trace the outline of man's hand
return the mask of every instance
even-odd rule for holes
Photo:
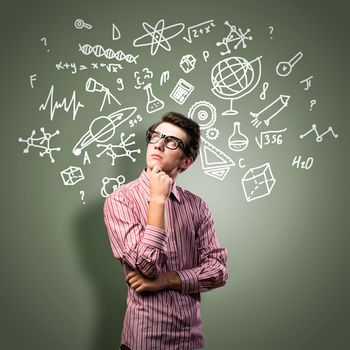
[[[128,285],[138,293],[145,292],[156,292],[160,291],[164,289],[168,289],[181,290],[181,280],[176,272],[166,272],[162,274],[156,279],[149,279],[144,276],[136,271],[131,271],[126,277],[126,281]]]
[[[172,182],[173,182],[171,177],[169,176],[164,172],[162,170],[157,164],[152,170],[150,176],[150,192],[151,198],[155,199],[164,200],[168,198],[170,194]]]
[[[137,292],[139,293],[144,292],[156,292],[166,288],[165,282],[164,275],[160,275],[158,278],[154,279],[149,279],[145,277],[141,274],[135,271],[131,271],[126,277],[126,281],[129,286]]]

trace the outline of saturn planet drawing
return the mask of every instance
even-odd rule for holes
[[[137,109],[136,107],[129,107],[114,112],[107,116],[101,116],[94,119],[91,123],[87,132],[82,136],[73,149],[73,155],[79,156],[84,148],[95,142],[103,143],[111,139],[114,135],[116,130],[120,125],[124,123],[134,115]]]

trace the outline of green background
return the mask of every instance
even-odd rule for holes
[[[226,286],[203,295],[202,312],[207,350],[235,349],[240,350],[341,350],[350,348],[349,295],[349,120],[348,105],[349,51],[348,6],[346,1],[64,1],[2,1],[1,18],[1,78],[2,82],[1,131],[1,268],[0,349],[26,349],[105,350],[118,348],[125,305],[126,290],[120,266],[113,258],[103,221],[101,189],[101,178],[124,175],[127,181],[136,179],[144,166],[144,130],[165,111],[173,109],[186,114],[193,103],[205,99],[216,106],[218,117],[215,126],[221,134],[213,143],[237,162],[242,157],[247,168],[233,167],[222,182],[204,174],[199,160],[179,178],[178,184],[203,197],[212,209],[219,241],[228,249],[229,280]],[[136,106],[143,120],[132,129],[121,127],[122,132],[135,131],[136,146],[143,150],[134,164],[127,158],[119,158],[113,168],[109,157],[95,158],[95,145],[88,147],[91,163],[83,166],[83,158],[72,155],[73,147],[95,117],[113,112],[117,107],[112,103],[99,112],[102,94],[85,92],[85,82],[91,76],[109,88],[125,107]],[[230,54],[250,59],[262,56],[262,76],[258,87],[250,94],[234,102],[239,116],[220,116],[230,103],[213,95],[211,91],[210,70],[222,57],[216,43],[229,33],[225,20],[243,29],[250,28],[253,40],[235,50]],[[182,40],[183,33],[170,41],[172,50],[168,52],[160,48],[155,56],[150,56],[150,47],[133,47],[132,41],[144,34],[142,21],[154,25],[162,17],[167,25],[183,22],[187,27],[214,18],[215,28],[189,43]],[[96,69],[73,74],[55,69],[59,61],[81,64],[109,61],[80,54],[78,43],[98,44],[138,56],[138,65],[121,62],[123,69],[118,74]],[[291,95],[289,106],[273,121],[271,128],[288,128],[283,137],[283,144],[258,148],[254,140],[261,130],[251,127],[249,111],[259,111],[280,94]],[[276,182],[270,196],[247,203],[240,180],[249,168],[258,166],[270,162]],[[24,144],[17,141],[44,126],[49,133],[59,129],[61,133],[52,139],[53,145],[63,149],[54,153],[55,163],[51,164],[48,156],[40,157],[36,148],[23,155]],[[133,72],[149,67],[154,73],[152,84],[154,94],[165,102],[165,108],[154,115],[147,115],[145,91],[134,89]],[[48,111],[38,111],[53,83],[57,99],[69,98],[74,90],[85,107],[79,110],[74,122],[71,111],[57,110],[51,122]],[[243,153],[234,153],[227,146],[227,139],[232,134],[234,121],[240,121],[242,130],[250,139],[249,147]],[[181,107],[168,96],[180,77],[195,85],[195,91]],[[82,166],[86,179],[73,186],[64,186],[59,172],[71,165]],[[275,74],[276,63],[294,56],[300,50],[304,54],[289,77],[282,78]],[[321,133],[332,125],[339,138],[328,135],[318,144],[313,133],[301,140],[298,135],[309,130],[314,122]],[[186,75],[179,66],[180,59],[185,53],[197,57],[196,69]],[[309,170],[292,167],[295,155],[315,159]],[[72,23],[80,17],[93,26],[92,30],[77,30]],[[170,70],[170,80],[160,88],[159,77],[164,70]],[[112,22],[121,30],[121,40],[112,41]],[[314,75],[311,90],[305,91],[300,81]],[[270,84],[265,102],[259,98],[265,80]],[[116,91],[118,76],[123,78],[125,90]],[[207,63],[202,59],[203,50],[211,52]],[[37,74],[33,89],[30,85],[30,77]],[[318,100],[310,112],[309,107],[312,99]],[[84,191],[84,205],[79,191]]]

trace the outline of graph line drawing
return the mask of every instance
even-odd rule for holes
[[[338,138],[338,134],[335,134],[335,133],[332,127],[330,125],[329,127],[326,131],[321,134],[318,132],[316,124],[313,124],[311,129],[304,134],[301,134],[300,137],[301,139],[305,137],[307,135],[313,132],[316,134],[316,141],[318,142],[322,142],[323,138],[326,134],[330,133],[332,134],[334,138]]]
[[[19,138],[18,141],[20,142],[27,143],[27,148],[23,149],[23,153],[29,153],[29,151],[30,147],[37,148],[44,151],[39,152],[40,157],[42,157],[47,154],[50,158],[51,162],[52,163],[56,162],[52,155],[53,150],[54,151],[59,151],[62,149],[59,147],[51,147],[51,140],[52,138],[60,133],[59,129],[58,131],[57,129],[55,133],[51,134],[45,131],[44,127],[41,127],[40,130],[43,136],[39,137],[33,137],[37,134],[35,130],[32,131],[31,136],[26,139]]]
[[[110,144],[104,145],[106,144],[97,144],[97,147],[102,147],[104,148],[102,152],[96,155],[98,158],[105,153],[112,158],[112,162],[111,165],[114,166],[115,164],[115,159],[122,157],[128,157],[134,162],[137,160],[131,154],[136,153],[140,154],[141,150],[140,149],[132,150],[128,149],[128,146],[134,145],[135,141],[128,142],[130,138],[134,138],[135,134],[133,133],[129,135],[125,140],[124,138],[125,134],[121,132],[120,138],[121,142],[117,145]],[[117,151],[118,149],[120,152],[119,154]]]
[[[163,18],[156,23],[154,27],[149,24],[145,22],[141,23],[143,27],[146,32],[146,34],[138,38],[133,41],[133,46],[138,47],[147,46],[151,46],[151,56],[155,55],[160,47],[167,51],[171,51],[171,47],[168,41],[181,33],[185,27],[183,23],[178,23],[165,27],[165,22]]]
[[[46,110],[49,105],[50,107],[50,120],[52,121],[55,113],[57,109],[62,108],[67,112],[72,108],[73,114],[73,121],[74,121],[78,112],[79,108],[81,108],[85,106],[79,102],[81,101],[76,102],[76,97],[75,90],[73,91],[72,96],[69,102],[67,104],[67,98],[63,98],[62,102],[54,101],[54,85],[51,85],[51,87],[47,98],[45,102],[39,106],[39,111],[41,111]]]

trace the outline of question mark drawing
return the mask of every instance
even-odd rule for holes
[[[314,99],[310,101],[310,109],[308,110],[312,111],[313,106],[316,104],[316,100]]]
[[[274,29],[273,26],[269,26],[268,28],[270,29],[270,36],[271,34],[270,39],[272,39],[272,33]]]
[[[42,37],[44,38],[41,38],[41,40],[44,44],[45,48],[47,45],[47,41],[46,37]],[[48,52],[51,50],[47,49],[47,53]]]
[[[81,191],[80,192],[81,199],[83,202],[84,205],[86,203],[82,200],[84,200],[84,196],[85,194],[83,190]]]

